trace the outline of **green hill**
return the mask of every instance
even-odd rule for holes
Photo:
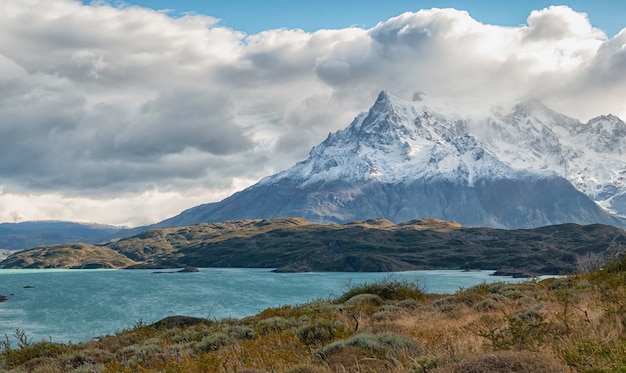
[[[17,253],[0,263],[0,268],[156,268],[195,267],[242,267],[275,268],[279,271],[392,271],[422,269],[492,269],[504,274],[524,275],[568,273],[574,270],[583,258],[605,256],[613,247],[626,246],[626,231],[611,226],[564,224],[533,229],[511,230],[463,227],[458,224],[434,219],[425,219],[396,224],[383,219],[377,219],[340,225],[315,224],[300,218],[282,218],[266,220],[246,220],[156,229],[101,246],[80,244],[44,246]]]

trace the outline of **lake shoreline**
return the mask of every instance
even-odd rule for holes
[[[8,295],[8,301],[1,303],[2,321],[0,335],[10,334],[18,328],[23,329],[35,340],[51,337],[56,341],[83,341],[130,327],[138,320],[150,323],[175,315],[215,319],[248,317],[269,308],[301,304],[318,299],[328,299],[343,293],[347,286],[375,282],[390,278],[402,281],[417,281],[426,293],[447,294],[482,283],[520,282],[525,280],[490,276],[494,271],[461,271],[457,270],[372,273],[357,272],[273,273],[270,268],[250,269],[202,268],[198,272],[185,274],[154,274],[152,270],[136,270],[128,271],[95,269],[85,270],[55,269],[12,269],[0,270],[0,294]]]

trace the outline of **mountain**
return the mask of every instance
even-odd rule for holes
[[[347,128],[331,134],[319,145],[313,148],[306,159],[289,169],[266,178],[254,185],[219,202],[197,206],[156,225],[162,227],[230,220],[285,217],[299,217],[321,223],[342,223],[373,218],[384,218],[396,223],[422,218],[433,218],[456,221],[467,226],[483,226],[499,228],[528,228],[566,223],[592,224],[600,223],[624,227],[624,221],[608,213],[567,179],[578,159],[601,161],[600,155],[583,155],[590,144],[614,155],[624,148],[623,140],[614,140],[611,134],[621,131],[622,122],[615,117],[597,120],[601,125],[585,125],[553,112],[537,103],[516,106],[509,114],[491,113],[489,118],[478,120],[434,110],[424,102],[408,102],[382,91],[369,112],[360,113]],[[561,132],[568,132],[567,143],[560,142]],[[607,197],[613,201],[620,202],[620,193]],[[562,165],[563,171],[555,170],[553,165]],[[590,185],[578,183],[582,190]],[[576,140],[584,142],[575,148]],[[585,170],[579,164],[575,170]]]
[[[514,167],[522,169],[540,169],[551,170],[570,181],[575,187],[605,208],[622,217],[626,217],[626,124],[615,115],[599,116],[584,123],[556,112],[536,101],[529,101],[515,106],[509,113],[503,114],[496,111],[488,118],[471,123],[470,131],[479,134],[482,143],[496,154],[498,158]]]
[[[124,229],[119,227],[104,225],[54,221],[36,221],[32,222],[8,223],[0,223],[0,249],[11,250],[19,250],[41,245],[57,244],[74,242],[97,243],[102,243],[123,235]]]

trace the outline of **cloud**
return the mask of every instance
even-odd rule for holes
[[[77,219],[110,223],[141,224],[157,221],[198,203],[214,201],[303,159],[311,148],[333,131],[346,127],[359,111],[367,110],[382,88],[410,99],[416,91],[460,107],[467,104],[475,110],[510,101],[536,97],[567,114],[584,119],[607,112],[626,116],[626,106],[621,99],[626,93],[626,30],[611,39],[591,24],[587,16],[560,5],[531,12],[526,25],[507,27],[479,23],[466,12],[450,9],[431,9],[401,14],[369,29],[353,28],[312,31],[277,29],[250,35],[221,26],[216,18],[198,15],[172,16],[168,13],[136,7],[115,6],[101,0],[88,5],[72,0],[0,0],[0,186],[0,220],[27,219]]]

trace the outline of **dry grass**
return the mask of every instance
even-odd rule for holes
[[[449,295],[420,294],[414,284],[398,283],[383,287],[388,293],[367,294],[381,288],[384,284],[351,290],[336,301],[318,301],[295,307],[287,306],[265,310],[254,317],[216,321],[177,318],[153,325],[139,325],[115,335],[76,345],[55,344],[50,342],[33,343],[24,338],[21,348],[11,348],[5,343],[0,344],[0,371],[25,372],[255,372],[306,373],[351,372],[355,373],[484,372],[626,372],[626,260],[599,271],[556,279],[513,285],[500,283],[484,284]],[[408,284],[416,292],[406,292]]]

